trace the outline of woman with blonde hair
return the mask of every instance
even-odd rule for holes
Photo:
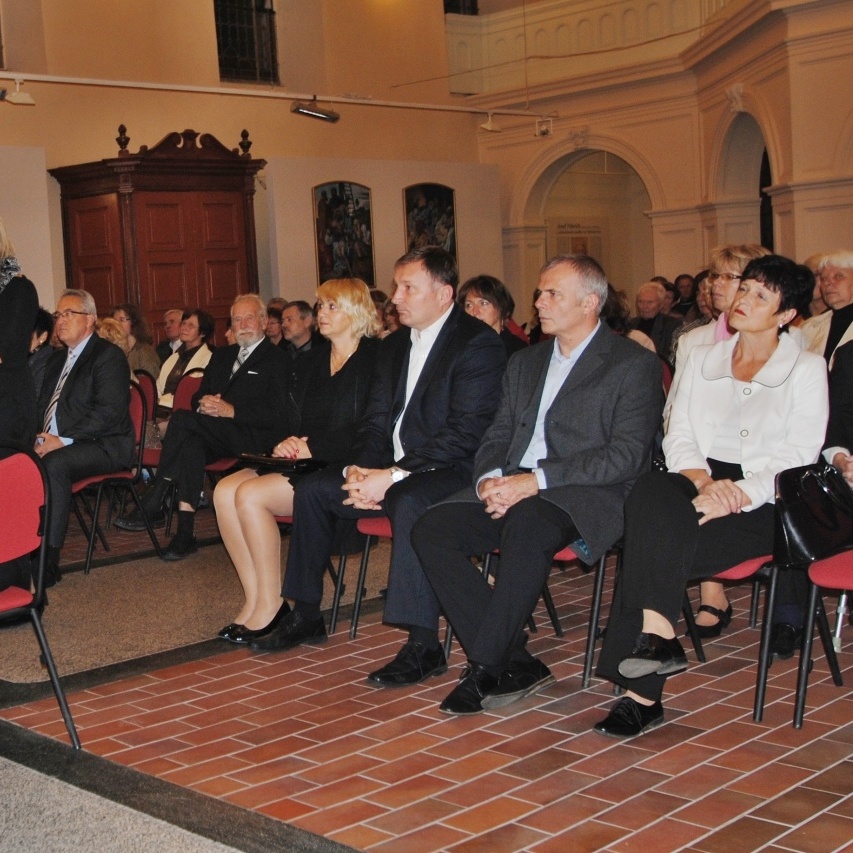
[[[283,440],[274,447],[271,455],[284,459],[314,459],[329,465],[341,463],[351,457],[361,417],[365,409],[372,375],[381,343],[375,336],[379,327],[376,311],[366,284],[358,279],[332,279],[321,285],[317,292],[317,318],[319,333],[326,339],[297,359],[288,394],[288,422],[282,425]],[[246,601],[234,621],[219,632],[221,638],[244,645],[271,632],[290,608],[281,596],[280,557],[280,533],[274,517],[291,515],[298,476],[244,469],[220,481],[213,494],[220,533],[243,586]]]

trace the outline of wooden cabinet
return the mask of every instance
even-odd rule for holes
[[[219,343],[231,303],[237,294],[259,290],[253,204],[255,175],[266,162],[250,158],[248,133],[243,131],[239,150],[229,150],[211,135],[188,130],[171,133],[150,150],[144,145],[137,154],[128,153],[124,126],[119,128],[119,153],[115,158],[49,170],[60,184],[67,279],[69,286],[91,291],[101,314],[107,313],[116,302],[139,303],[157,335],[164,310],[177,307],[202,308],[215,316]]]

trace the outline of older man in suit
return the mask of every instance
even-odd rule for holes
[[[557,256],[542,268],[536,305],[544,331],[556,339],[515,354],[507,367],[500,408],[477,453],[473,486],[428,511],[413,528],[413,547],[470,661],[459,683],[440,706],[444,713],[462,715],[498,707],[539,690],[553,679],[546,665],[526,652],[524,626],[544,585],[557,550],[582,539],[578,550],[589,563],[597,560],[622,534],[623,503],[635,479],[648,467],[663,404],[660,361],[649,351],[613,333],[598,318],[607,294],[606,276],[596,261],[584,255]],[[493,589],[469,558],[490,552],[500,547],[500,566]]]
[[[295,610],[287,615],[274,633],[253,643],[252,649],[286,649],[301,643],[324,642],[326,633],[320,608],[324,567],[331,552],[337,519],[387,514],[391,521],[394,537],[384,621],[407,628],[409,638],[393,661],[367,676],[370,683],[380,687],[410,685],[446,671],[447,665],[438,637],[439,605],[410,545],[411,526],[429,506],[457,491],[470,479],[475,451],[496,410],[506,357],[500,337],[484,323],[465,314],[454,301],[458,275],[454,258],[442,248],[427,247],[406,254],[396,263],[394,303],[404,327],[384,339],[354,462],[344,470],[327,470],[304,478],[296,488],[294,521],[283,595],[296,601]]]
[[[235,345],[215,350],[206,369],[200,388],[193,401],[194,411],[173,413],[164,439],[160,465],[151,487],[143,499],[143,508],[153,523],[162,523],[164,498],[173,483],[177,484],[178,529],[162,558],[169,561],[180,560],[198,550],[194,532],[194,517],[203,485],[205,464],[220,458],[238,456],[243,452],[261,452],[269,450],[280,438],[280,424],[284,422],[288,360],[286,353],[265,337],[266,307],[257,295],[249,294],[236,297],[231,309],[231,321],[236,341]],[[115,524],[126,530],[145,530],[144,520],[138,510]]]
[[[51,487],[52,513],[48,534],[48,579],[53,582],[59,578],[59,554],[65,537],[72,500],[71,484],[82,478],[129,468],[132,463],[134,437],[129,412],[129,379],[126,356],[119,348],[95,334],[96,306],[92,295],[82,290],[66,290],[60,299],[54,315],[56,334],[66,348],[54,352],[47,363],[39,404],[39,416],[44,430],[37,436],[35,451],[43,459]]]

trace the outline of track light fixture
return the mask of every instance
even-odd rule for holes
[[[493,114],[489,111],[487,121],[479,126],[481,130],[482,129],[488,132],[496,133],[500,133],[503,129],[493,120]]]
[[[291,112],[311,117],[333,123],[337,122],[341,116],[333,110],[319,107],[316,96],[308,103],[297,101],[293,102],[291,108]]]
[[[4,101],[16,105],[36,105],[33,97],[28,93],[19,91],[23,80],[15,77],[15,92],[10,92],[5,89],[0,89],[0,101]]]

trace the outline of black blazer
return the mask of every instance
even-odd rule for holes
[[[853,342],[838,347],[835,351],[833,364],[829,378],[829,395],[830,411],[824,448],[843,447],[849,452],[853,452]]]
[[[451,468],[468,478],[472,473],[474,456],[483,434],[493,418],[499,399],[499,388],[506,364],[505,348],[499,336],[483,322],[466,314],[455,304],[428,357],[408,405],[403,413],[412,330],[403,328],[383,339],[367,410],[360,432],[355,461],[365,467],[388,467],[394,464],[393,436],[396,420],[403,415],[400,434],[405,455],[396,464],[411,472]]]
[[[289,417],[280,437],[307,435],[312,458],[329,462],[350,462],[354,451],[358,427],[364,414],[381,347],[379,338],[361,338],[357,349],[335,377],[330,376],[330,343],[324,339],[297,359],[289,391]]]
[[[93,333],[65,381],[58,403],[56,417],[60,437],[72,438],[75,442],[91,441],[99,445],[117,468],[129,467],[133,462],[134,439],[133,428],[129,413],[130,378],[127,359],[120,348]],[[40,430],[49,403],[67,358],[67,349],[54,351],[48,362],[41,390],[38,409]]]
[[[240,348],[237,344],[214,350],[206,369],[200,387],[193,400],[194,410],[202,396],[218,394],[235,408],[234,422],[247,439],[247,446],[254,448],[271,448],[281,437],[281,428],[287,417],[286,400],[289,360],[286,353],[264,338],[232,377],[231,372]]]
[[[548,410],[545,422],[546,457],[537,463],[544,471],[548,487],[540,492],[540,497],[560,507],[570,515],[590,552],[589,563],[598,559],[623,533],[623,504],[636,478],[648,470],[663,403],[660,361],[653,353],[615,334],[603,322],[561,387]],[[475,475],[477,479],[498,468],[506,474],[516,473],[533,435],[554,344],[550,341],[533,346],[512,356],[504,378],[500,407],[476,454]],[[449,499],[480,502],[473,487]]]

